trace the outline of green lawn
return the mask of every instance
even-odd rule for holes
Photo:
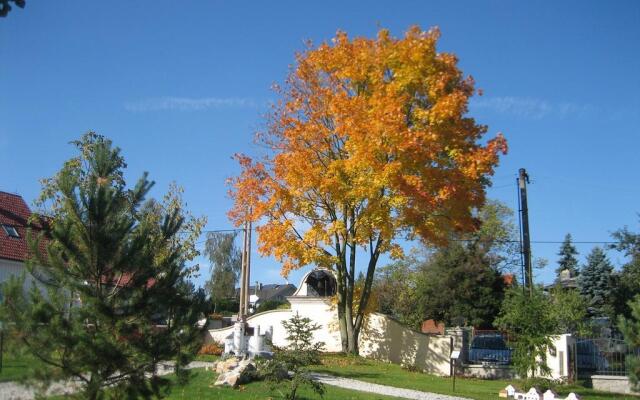
[[[275,400],[283,398],[281,394],[276,391],[271,391],[269,385],[264,382],[253,382],[246,385],[241,385],[238,389],[234,389],[225,387],[215,387],[212,385],[216,376],[213,372],[202,369],[193,370],[193,376],[187,385],[173,387],[168,399],[240,399],[244,400],[271,399]],[[353,400],[357,399],[370,400],[380,399],[381,400],[389,400],[394,398],[386,396],[376,395],[337,388],[329,386],[325,386],[326,390],[324,397],[325,400]],[[300,399],[321,399],[321,397],[315,394],[307,388],[300,390]]]
[[[417,372],[408,371],[397,365],[380,362],[357,357],[350,357],[338,355],[324,355],[323,364],[313,367],[314,371],[390,386],[465,397],[481,400],[497,400],[499,391],[509,384],[514,383],[521,389],[528,389],[518,382],[499,380],[485,380],[456,378],[456,391],[452,392],[452,382],[450,378],[438,377]],[[186,386],[174,386],[168,399],[281,399],[282,395],[276,391],[272,391],[266,382],[252,382],[237,389],[213,387],[216,373],[202,369],[195,369],[191,381]],[[572,391],[588,400],[639,399],[636,397],[595,391],[578,385],[560,386],[555,389],[560,395],[565,396]],[[0,381],[14,380],[23,377],[30,367],[34,365],[34,361],[26,358],[19,359],[9,358],[5,353],[4,367],[0,375]],[[335,388],[327,385],[324,399],[362,399],[366,400],[379,399],[392,399],[389,397]],[[302,399],[319,399],[321,398],[307,389],[301,389]],[[198,356],[197,359],[203,361],[213,361],[218,357],[212,356]]]
[[[481,400],[498,400],[498,392],[509,384],[513,384],[522,390],[526,389],[518,382],[499,380],[488,380],[472,379],[456,377],[456,392],[452,391],[452,378],[439,377],[418,372],[410,372],[397,365],[359,358],[336,355],[325,355],[323,359],[323,365],[313,367],[314,371],[385,385],[436,393],[461,396]],[[629,398],[638,399],[637,397],[596,391],[577,385],[559,386],[555,389],[560,395],[565,396],[572,391],[578,394],[584,399],[604,400]]]
[[[18,356],[8,353],[4,353],[2,357],[2,369],[0,372],[0,382],[18,380],[24,378],[32,368],[39,364],[39,361],[31,357],[24,355]]]
[[[202,354],[198,354],[200,355],[196,355],[195,359],[193,360],[198,361],[214,362],[217,361],[220,357],[221,356],[214,355]]]
[[[0,372],[0,382],[12,381],[19,380],[26,377],[29,373],[28,372],[40,364],[40,361],[28,355],[16,355],[5,352],[2,358],[2,369]],[[213,362],[218,360],[220,356],[206,355],[198,355],[194,360],[201,361]]]

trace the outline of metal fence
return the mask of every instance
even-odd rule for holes
[[[601,375],[618,375],[622,376],[627,375],[627,358],[632,355],[640,355],[640,348],[631,348],[626,344],[624,340],[618,337],[577,337],[575,345],[575,366],[577,370],[578,376]]]

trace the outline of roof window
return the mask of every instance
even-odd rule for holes
[[[13,226],[2,224],[2,227],[3,229],[9,237],[18,238],[20,237],[15,227]]]

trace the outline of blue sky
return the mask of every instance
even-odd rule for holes
[[[275,98],[269,87],[284,79],[295,55],[309,38],[316,43],[330,39],[339,28],[353,35],[373,36],[380,26],[399,36],[411,25],[439,26],[443,34],[438,49],[458,54],[463,71],[473,76],[485,95],[472,102],[471,115],[489,127],[490,136],[503,131],[511,149],[497,170],[490,195],[516,208],[515,176],[519,167],[527,168],[532,180],[529,190],[531,233],[533,241],[560,241],[570,231],[576,241],[610,241],[610,232],[625,225],[639,230],[638,146],[640,118],[640,2],[634,1],[485,1],[319,2],[283,1],[274,2],[166,1],[108,2],[28,0],[25,10],[15,8],[0,24],[0,190],[20,193],[30,203],[40,191],[39,178],[53,175],[74,151],[68,143],[90,129],[110,137],[122,149],[129,165],[127,176],[132,180],[147,170],[156,182],[153,196],[160,196],[174,180],[185,187],[187,204],[195,214],[208,216],[210,230],[231,227],[225,215],[230,205],[224,180],[239,171],[230,156],[236,152],[257,153],[252,143],[253,132],[262,125],[267,104]],[[253,254],[253,277],[263,282],[281,282],[276,261]],[[549,259],[549,267],[535,272],[539,281],[552,280],[558,244],[533,243],[534,254]],[[578,245],[582,260],[593,244]],[[614,263],[623,262],[619,254],[609,252]],[[300,273],[294,273],[290,279],[296,284]]]

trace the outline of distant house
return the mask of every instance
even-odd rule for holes
[[[27,240],[27,231],[30,227],[32,232],[36,233],[42,229],[42,224],[29,222],[31,211],[22,197],[16,194],[8,193],[0,191],[0,284],[6,281],[12,276],[28,273],[26,269],[26,262],[30,257],[29,246]],[[25,283],[25,290],[35,283],[33,277],[27,276]],[[44,252],[45,241],[41,242],[40,250]]]
[[[431,334],[444,334],[445,330],[445,324],[441,322],[438,322],[432,319],[427,319],[429,320],[424,320],[421,325],[421,331],[422,333]]]
[[[250,297],[249,301],[250,307],[254,310],[263,303],[269,301],[274,301],[283,302],[287,300],[287,297],[293,295],[296,291],[296,286],[292,284],[262,284],[257,282],[255,286],[250,286],[249,291]],[[236,297],[239,297],[239,287],[236,290]]]
[[[569,269],[563,269],[560,273],[557,279],[551,284],[545,286],[545,290],[550,290],[556,287],[559,287],[563,289],[578,289],[578,277],[572,274]]]

